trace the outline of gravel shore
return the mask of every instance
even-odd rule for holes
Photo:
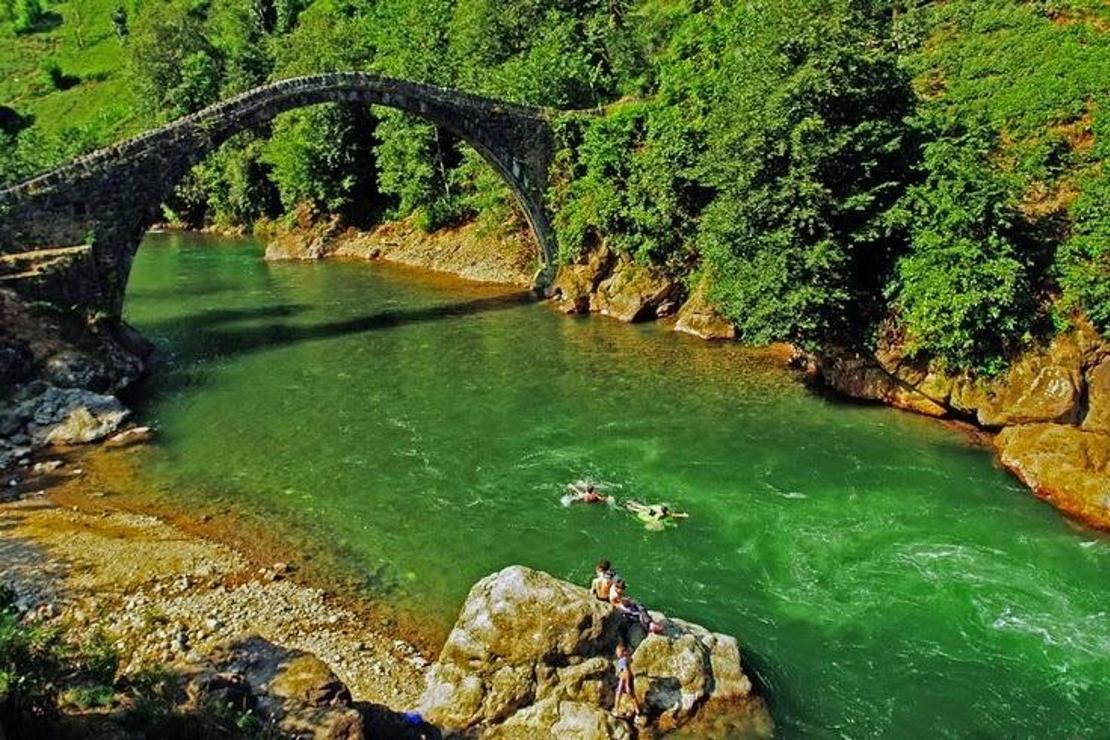
[[[401,712],[412,708],[423,687],[427,661],[415,646],[375,624],[346,600],[296,577],[296,566],[282,562],[262,563],[228,546],[188,532],[160,518],[116,508],[101,501],[89,508],[72,505],[72,495],[30,492],[0,505],[0,582],[15,589],[32,619],[56,620],[70,627],[78,638],[103,629],[118,649],[124,673],[158,665],[199,664],[218,644],[256,634],[277,645],[315,654],[348,686],[355,701],[373,702]]]

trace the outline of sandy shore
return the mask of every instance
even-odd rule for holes
[[[22,606],[37,613],[37,619],[56,620],[71,627],[78,637],[103,629],[116,646],[124,673],[157,665],[187,665],[201,662],[218,644],[255,634],[283,647],[316,654],[348,686],[355,700],[384,705],[398,712],[412,709],[423,687],[427,660],[390,620],[377,619],[375,607],[332,592],[311,581],[291,557],[288,562],[267,560],[265,555],[283,554],[251,537],[256,546],[241,549],[188,530],[170,517],[140,513],[101,489],[105,482],[88,469],[102,450],[67,458],[62,466],[36,477],[28,469],[17,485],[7,487],[7,501],[0,505],[0,582],[17,590]]]

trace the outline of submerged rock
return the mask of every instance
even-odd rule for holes
[[[1005,428],[996,438],[995,444],[1003,464],[1014,473],[1039,496],[1048,500],[1062,510],[1094,526],[1110,530],[1110,435],[1089,432],[1070,425],[1043,423]]]
[[[736,639],[654,613],[652,616],[666,626],[660,635],[624,634],[624,618],[605,603],[597,601],[585,589],[528,568],[513,566],[487,577],[473,587],[431,673],[421,700],[421,711],[432,723],[454,732],[479,731],[492,737],[564,737],[623,738],[635,735],[632,724],[611,714],[616,677],[613,659],[618,641],[626,640],[633,649],[632,663],[637,675],[636,690],[651,725],[664,730],[680,726],[713,701],[741,708],[744,713],[765,713],[742,669]]]

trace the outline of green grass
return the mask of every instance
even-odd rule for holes
[[[74,0],[48,5],[48,11],[58,17],[43,30],[23,35],[16,35],[10,21],[0,22],[0,105],[11,107],[24,116],[33,116],[33,126],[46,136],[61,136],[74,129],[82,130],[93,144],[104,144],[139,131],[143,124],[133,112],[135,107],[126,72],[126,52],[115,34],[111,17],[120,0]],[[52,90],[44,82],[41,70],[52,61],[57,64],[65,75],[76,78],[76,83],[64,90]],[[127,7],[133,18],[134,8]]]

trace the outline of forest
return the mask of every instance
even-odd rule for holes
[[[945,368],[995,374],[1022,350],[1082,320],[1110,332],[1110,146],[1110,6],[1098,0],[344,0],[1,0],[0,22],[0,183],[15,182],[67,159],[272,80],[324,71],[361,70],[448,86],[552,110],[560,145],[548,193],[563,261],[604,245],[708,288],[708,294],[750,344],[786,340],[811,349],[832,343],[866,347],[890,341]],[[426,231],[477,219],[490,229],[524,230],[510,194],[476,152],[436,127],[396,111],[323,104],[285,114],[266,129],[239,135],[194,171],[165,206],[167,219],[188,226],[252,230],[259,224],[288,223],[304,208],[358,226],[409,218]]]

